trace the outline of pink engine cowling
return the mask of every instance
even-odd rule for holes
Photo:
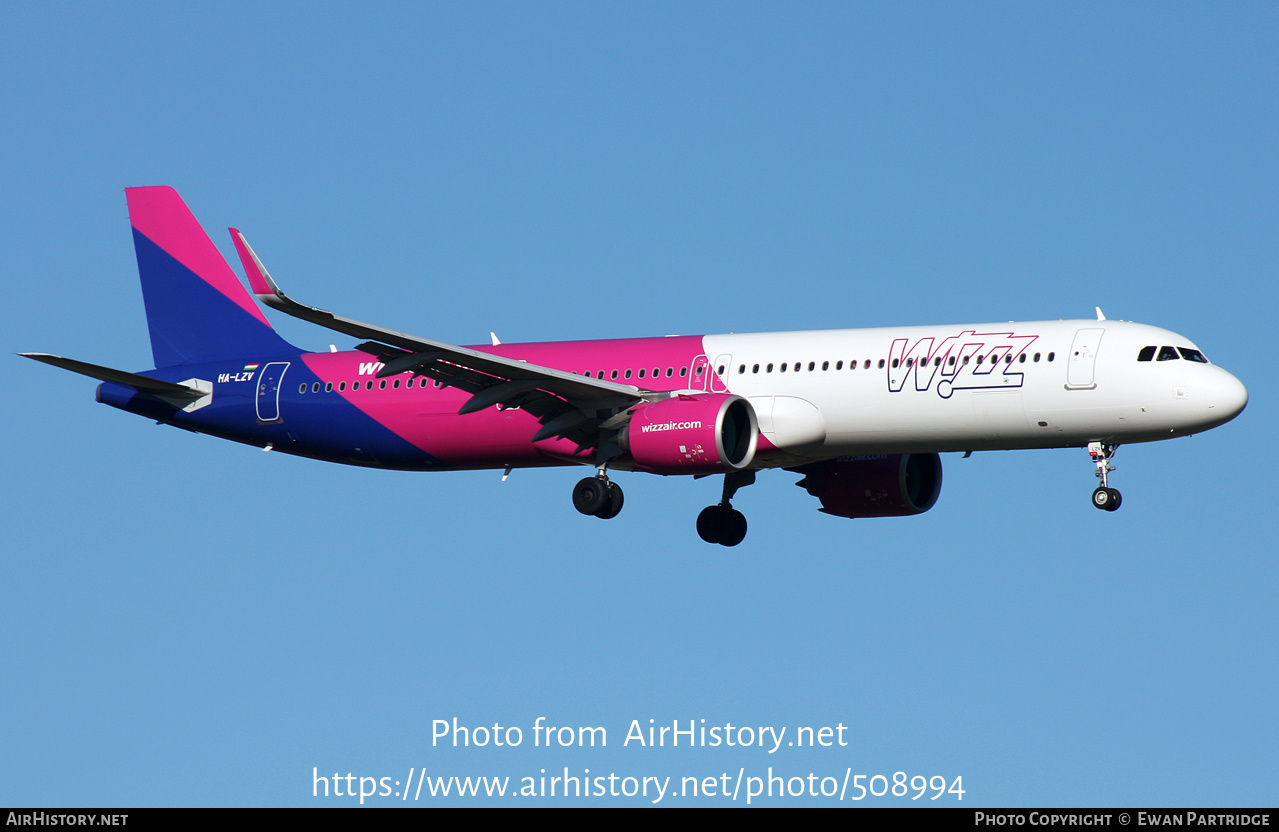
[[[942,465],[937,453],[855,456],[843,457],[791,469],[806,476],[795,484],[802,487],[822,502],[822,512],[838,516],[853,518],[905,516],[923,513],[934,505],[939,495],[942,482]]]
[[[749,402],[740,396],[728,394],[700,393],[679,395],[669,399],[642,405],[633,411],[629,425],[621,434],[622,447],[632,455],[635,469],[660,474],[698,474],[728,472],[745,468],[752,462],[757,448],[759,433],[756,416]]]

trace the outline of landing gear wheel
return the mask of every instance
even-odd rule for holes
[[[1092,501],[1094,507],[1109,511],[1115,511],[1120,507],[1122,500],[1121,494],[1118,490],[1107,487],[1099,487],[1093,492]]]
[[[740,544],[746,535],[747,529],[747,521],[742,513],[728,506],[715,505],[704,508],[697,520],[697,532],[704,541],[731,547]]]
[[[609,500],[596,516],[602,519],[611,519],[619,514],[623,506],[624,500],[624,496],[621,487],[615,483],[609,481],[608,488]]]
[[[734,509],[728,509],[727,522],[721,532],[720,544],[727,547],[732,547],[741,543],[746,536],[748,527],[746,519],[742,513]]]
[[[720,542],[720,533],[724,524],[722,519],[725,509],[721,506],[714,505],[704,508],[698,517],[696,525],[699,536],[706,542],[714,544]]]
[[[580,513],[590,516],[598,516],[610,503],[609,485],[608,481],[597,477],[587,477],[578,482],[574,488],[572,497],[574,506]]]

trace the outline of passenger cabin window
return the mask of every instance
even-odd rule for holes
[[[1137,359],[1140,362],[1149,362],[1153,360],[1157,348],[1154,346],[1147,346],[1142,348],[1139,352]]]
[[[1157,359],[1159,361],[1178,360],[1179,356],[1175,348],[1168,346],[1161,346]]]

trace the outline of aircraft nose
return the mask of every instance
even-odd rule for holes
[[[1216,368],[1217,370],[1207,392],[1208,409],[1216,424],[1222,424],[1234,418],[1244,409],[1248,402],[1248,393],[1245,386],[1235,377],[1227,371]]]

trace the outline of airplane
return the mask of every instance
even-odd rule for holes
[[[177,192],[169,187],[126,188],[155,368],[133,373],[39,352],[20,355],[97,379],[96,401],[170,425],[263,448],[343,464],[398,470],[503,469],[580,465],[596,469],[573,487],[572,503],[581,514],[609,520],[621,511],[625,497],[609,471],[724,477],[721,501],[702,510],[695,525],[703,541],[731,547],[743,542],[748,522],[730,501],[763,470],[779,468],[802,475],[797,484],[819,500],[824,513],[847,518],[910,516],[932,509],[943,485],[940,453],[1022,449],[1087,448],[1099,482],[1091,503],[1106,512],[1120,508],[1121,494],[1110,485],[1111,462],[1120,444],[1178,438],[1213,428],[1234,419],[1248,403],[1246,387],[1181,335],[1148,325],[1106,319],[1098,307],[1095,319],[507,344],[462,347],[358,321],[294,301],[280,289],[239,230],[228,229],[254,296],[265,306],[361,340],[352,351],[304,352],[279,336]]]

